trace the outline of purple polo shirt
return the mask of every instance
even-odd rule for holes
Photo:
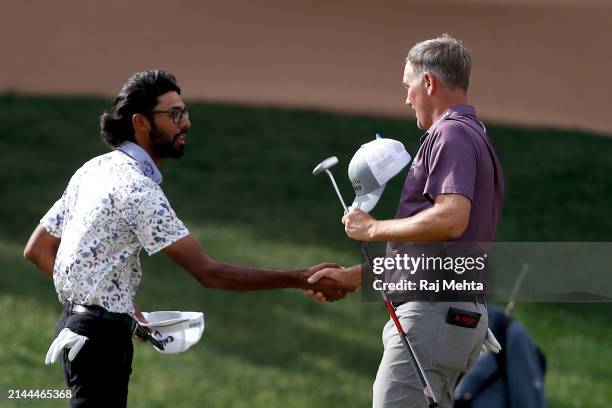
[[[488,242],[492,240],[501,214],[504,190],[503,174],[498,160],[483,125],[476,117],[475,109],[469,105],[455,105],[448,109],[428,130],[420,139],[421,143],[406,179],[396,216],[397,219],[409,217],[433,206],[435,196],[442,194],[461,194],[471,200],[471,211],[467,228],[461,236],[453,241],[476,242]]]

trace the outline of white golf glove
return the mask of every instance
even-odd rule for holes
[[[73,361],[74,359],[88,339],[88,337],[75,333],[68,328],[64,328],[54,340],[51,345],[45,357],[45,364],[47,365],[55,362],[64,349],[70,349],[68,356],[69,361]]]
[[[498,354],[500,350],[501,352],[502,347],[501,346],[490,329],[488,329],[485,338],[482,348],[482,352],[490,351],[496,354]]]

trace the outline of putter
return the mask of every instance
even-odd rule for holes
[[[400,336],[401,340],[408,352],[418,377],[420,383],[423,388],[423,392],[429,407],[437,407],[438,403],[432,388],[408,338],[406,332],[403,328],[397,316],[395,308],[384,290],[380,288],[379,292],[387,308]],[[313,175],[317,175],[326,172],[331,181],[344,210],[345,214],[349,211],[336,184],[334,177],[329,169],[337,164],[338,160],[335,155],[324,160],[315,167],[313,171]],[[360,241],[360,249],[368,264],[372,270],[371,262],[364,244]]]

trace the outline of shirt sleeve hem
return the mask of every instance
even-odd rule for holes
[[[175,236],[174,236],[170,239],[167,240],[160,245],[152,248],[148,248],[146,247],[144,248],[147,253],[148,256],[151,256],[155,254],[176,242],[181,239],[189,235],[190,235],[190,231],[186,228],[185,228],[184,232]]]
[[[44,220],[40,220],[39,224],[45,229],[48,233],[56,238],[61,239],[61,233],[59,233],[56,231],[46,223],[45,224]]]
[[[464,196],[470,200],[470,202],[473,202],[473,190],[470,188],[459,186],[446,186],[442,188],[426,188],[423,194],[427,199],[434,200],[435,196],[445,194],[459,194]]]

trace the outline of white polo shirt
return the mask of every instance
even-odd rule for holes
[[[129,154],[118,150],[93,158],[75,172],[62,196],[39,222],[52,235],[61,239],[54,266],[53,280],[60,302],[70,301],[83,305],[98,305],[112,312],[134,314],[133,303],[142,273],[138,254],[143,247],[150,256],[189,234],[188,230],[174,212],[163,192],[153,179],[161,183],[161,175],[146,152],[137,145],[130,144]]]

